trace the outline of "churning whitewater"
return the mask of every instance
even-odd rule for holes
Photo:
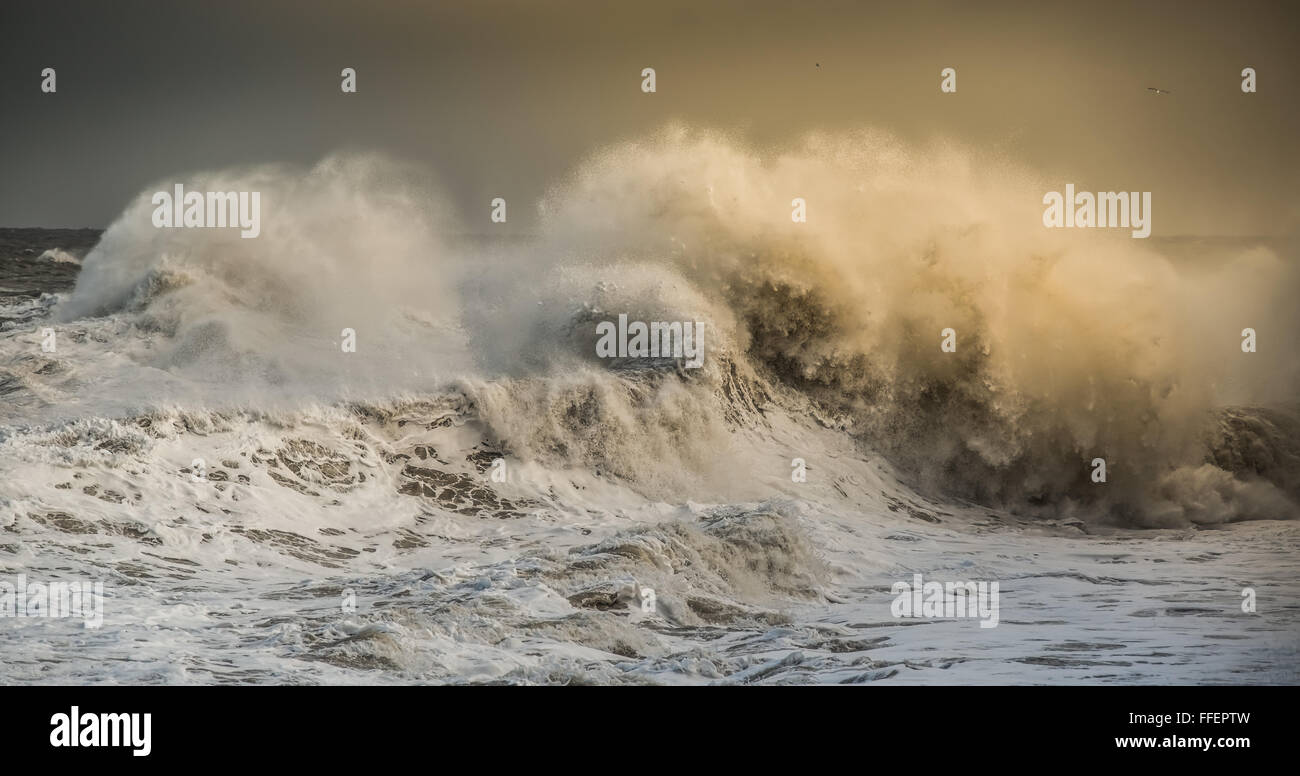
[[[1300,502],[1300,358],[1281,338],[1300,329],[1295,248],[1240,243],[1191,257],[1154,239],[1043,229],[1038,175],[952,146],[909,148],[875,131],[814,135],[795,148],[762,154],[726,136],[674,127],[596,154],[538,202],[540,233],[528,241],[476,240],[433,183],[380,156],[334,156],[309,169],[269,166],[184,176],[187,191],[260,191],[260,232],[155,227],[150,186],[82,257],[45,251],[76,286],[5,299],[0,308],[0,580],[103,582],[102,623],[13,612],[3,626],[2,682],[286,683],[1296,682],[1300,612],[1279,604],[1296,598]],[[997,582],[997,619],[899,618],[892,589],[915,578]],[[606,351],[600,339],[631,321],[684,323],[701,353]],[[1272,333],[1270,358],[1251,358],[1239,348],[1242,328]],[[1241,603],[1247,587],[1274,602],[1247,613]],[[807,202],[807,222],[790,219],[792,197]],[[1216,292],[1228,278],[1246,292],[1227,300]],[[939,348],[943,330],[955,331],[955,352]],[[1096,458],[1108,465],[1104,484],[1091,477]]]

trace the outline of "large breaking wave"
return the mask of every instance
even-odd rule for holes
[[[129,206],[86,259],[76,288],[53,312],[69,342],[50,363],[9,352],[10,418],[113,417],[175,407],[302,412],[304,407],[355,402],[404,411],[429,396],[465,396],[490,445],[536,467],[596,469],[658,502],[763,495],[732,462],[741,429],[763,429],[774,418],[836,429],[890,461],[905,481],[933,498],[968,501],[1026,514],[1168,526],[1296,516],[1300,487],[1300,426],[1293,403],[1300,385],[1296,257],[1256,246],[1195,264],[1126,235],[1041,228],[1041,195],[1062,186],[1001,160],[941,144],[915,149],[874,131],[813,136],[794,148],[763,152],[721,135],[671,128],[650,139],[609,148],[584,163],[539,202],[537,239],[497,246],[448,238],[464,229],[432,185],[376,157],[334,157],[309,170],[264,167],[185,177],[187,189],[262,191],[262,236],[246,241],[233,229],[154,229],[148,190]],[[595,358],[595,323],[621,314],[644,321],[706,321],[705,367],[691,371],[666,361],[610,365]],[[820,451],[772,446],[772,458],[816,460]],[[1259,331],[1260,353],[1241,353],[1240,331]],[[357,353],[340,353],[341,329],[357,331]],[[808,202],[808,223],[791,222],[791,199]],[[1108,482],[1091,481],[1093,458],[1107,460]],[[956,330],[957,352],[941,352],[940,331]]]

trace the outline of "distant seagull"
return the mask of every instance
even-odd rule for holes
[[[1172,93],[1171,91],[1158,88],[1154,87],[1147,87],[1147,90],[1151,91],[1158,95],[1164,94],[1168,94]]]

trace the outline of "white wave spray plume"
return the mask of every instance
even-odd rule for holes
[[[730,366],[745,381],[794,391],[928,491],[1031,513],[1103,515],[1149,526],[1295,515],[1300,463],[1292,402],[1300,379],[1297,352],[1280,344],[1299,329],[1296,262],[1264,248],[1241,250],[1209,268],[1187,265],[1140,240],[1087,230],[1047,230],[1041,226],[1041,194],[1061,185],[1002,160],[941,144],[915,149],[876,131],[813,135],[797,146],[767,154],[726,136],[673,127],[652,138],[605,149],[582,165],[540,203],[542,236],[517,249],[450,248],[440,235],[455,228],[432,187],[375,158],[333,157],[309,172],[269,167],[189,178],[188,189],[263,191],[263,235],[242,241],[235,230],[154,229],[143,193],[88,256],[76,290],[57,312],[65,322],[96,315],[128,316],[146,336],[133,354],[136,363],[221,390],[200,396],[233,400],[249,390],[321,398],[418,392],[456,381],[481,407],[499,437],[523,454],[607,467],[630,480],[664,472],[643,462],[676,452],[701,467],[725,434]],[[647,384],[594,359],[594,322],[621,314],[644,320],[706,320],[710,331],[703,374]],[[340,361],[336,339],[343,326],[369,338],[354,362]],[[1239,332],[1249,325],[1274,345],[1265,353],[1241,354]],[[1108,482],[1091,482],[1093,458],[1107,460]],[[940,351],[941,330],[956,331],[957,352]],[[807,201],[807,223],[791,221],[795,197]]]

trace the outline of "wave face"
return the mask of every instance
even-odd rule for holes
[[[855,632],[888,612],[852,608],[911,571],[950,567],[957,578],[1033,579],[1033,590],[1072,600],[1075,584],[1132,584],[1139,619],[1181,604],[1094,568],[1067,578],[1043,573],[1029,556],[1086,564],[1066,550],[1087,533],[1296,518],[1300,494],[1300,363],[1285,339],[1298,330],[1296,256],[1277,248],[1233,246],[1197,262],[1150,241],[1041,227],[1041,195],[1063,184],[956,147],[909,148],[877,132],[814,136],[796,148],[765,155],[723,136],[672,128],[648,140],[612,147],[588,160],[540,202],[540,234],[525,242],[468,241],[435,185],[378,156],[335,156],[308,170],[271,166],[189,176],[144,191],[85,257],[73,290],[24,301],[0,328],[0,551],[29,573],[74,568],[115,581],[121,617],[149,621],[173,579],[189,596],[125,681],[346,681],[359,669],[452,681],[758,681],[802,675],[866,682],[898,671],[848,660],[895,631]],[[262,234],[253,240],[224,229],[154,229],[149,194],[178,182],[189,190],[262,191]],[[690,370],[679,358],[596,358],[596,324],[623,315],[642,321],[704,321],[704,366]],[[768,664],[756,629],[826,660]],[[9,679],[38,681],[44,658],[17,641]],[[341,619],[327,612],[344,589],[371,603],[376,614]],[[238,670],[222,668],[228,636],[256,646]],[[644,588],[658,591],[658,613],[642,617],[636,603]],[[996,534],[977,554],[952,535]],[[1259,331],[1260,352],[1241,353],[1240,331]],[[793,198],[807,200],[807,223],[790,220]],[[1153,541],[1134,553],[1162,559],[1172,551]],[[1108,481],[1093,483],[1091,459],[1106,459]],[[1277,558],[1243,554],[1231,562],[1278,565]],[[956,330],[957,352],[940,351],[945,328]],[[126,624],[103,642],[136,643]],[[794,458],[807,463],[807,482],[791,480]],[[356,352],[342,351],[343,329],[355,330]],[[53,353],[40,348],[47,327],[59,336]],[[184,665],[168,663],[176,649],[195,656]]]

